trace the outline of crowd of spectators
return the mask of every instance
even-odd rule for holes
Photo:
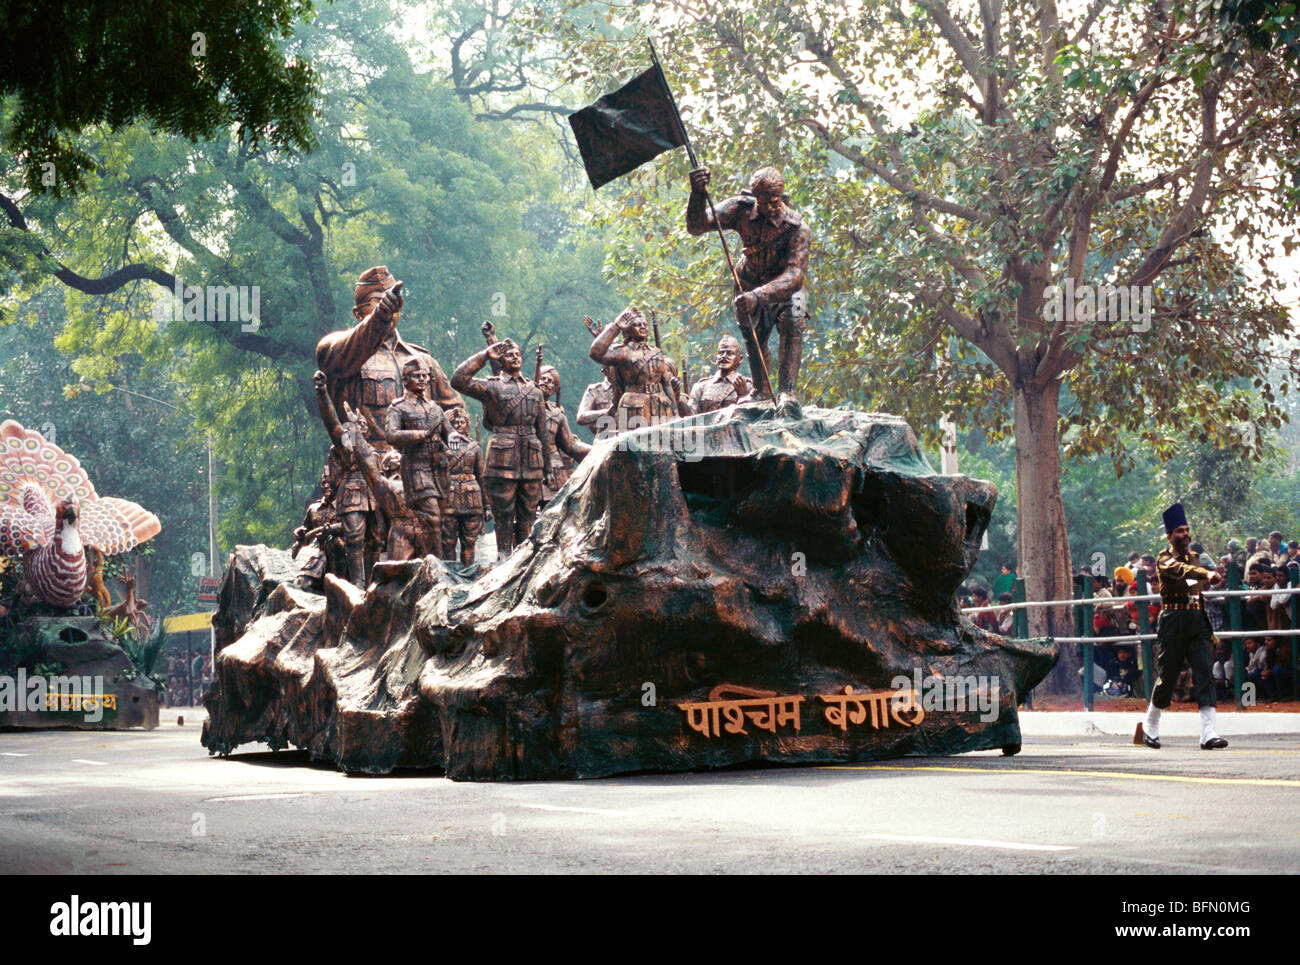
[[[1242,630],[1255,634],[1244,639],[1247,663],[1245,679],[1254,685],[1257,699],[1265,702],[1293,699],[1296,690],[1290,658],[1297,639],[1274,632],[1291,629],[1292,593],[1267,594],[1262,592],[1300,584],[1300,540],[1284,541],[1282,533],[1275,531],[1266,538],[1231,539],[1221,555],[1212,557],[1200,543],[1191,543],[1190,550],[1199,556],[1201,566],[1226,574],[1229,564],[1235,563],[1243,575],[1243,588],[1262,591],[1242,599]],[[1075,590],[1081,593],[1085,583],[1090,584],[1091,597],[1097,600],[1092,609],[1092,635],[1098,638],[1093,686],[1097,692],[1112,696],[1142,695],[1141,671],[1136,644],[1105,644],[1103,638],[1133,636],[1140,632],[1139,608],[1146,605],[1149,631],[1154,633],[1160,608],[1159,601],[1125,600],[1140,595],[1138,574],[1145,574],[1146,594],[1158,593],[1155,555],[1134,552],[1109,574],[1084,566],[1076,577]],[[1014,564],[1003,564],[991,598],[989,590],[977,582],[962,585],[957,593],[962,608],[979,607],[971,616],[977,626],[1006,636],[1014,630],[1014,610],[1009,608],[1016,579]],[[1233,669],[1231,641],[1218,639],[1212,671],[1220,700],[1233,700]],[[1229,629],[1227,598],[1210,596],[1205,601],[1207,616],[1215,633]],[[1175,690],[1175,699],[1190,699],[1190,671],[1185,670]]]
[[[163,698],[165,705],[169,707],[189,707],[202,705],[203,697],[211,684],[212,670],[211,656],[204,653],[194,653],[190,655],[188,666],[185,655],[169,657],[167,661],[167,685]]]

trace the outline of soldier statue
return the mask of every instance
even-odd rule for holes
[[[565,412],[560,402],[561,383],[559,373],[552,365],[539,366],[540,377],[537,383],[546,401],[547,421],[546,438],[551,451],[551,467],[555,484],[543,486],[542,504],[549,502],[565,484],[573,472],[574,464],[590,452],[591,446],[577,438],[570,429]],[[542,349],[538,348],[538,359],[540,363]]]
[[[691,389],[689,405],[692,413],[705,413],[733,405],[749,396],[753,390],[753,385],[739,370],[742,353],[741,343],[733,336],[725,335],[719,340],[715,358],[717,366],[715,373],[698,380]]]
[[[327,378],[329,394],[339,409],[345,402],[362,417],[367,442],[380,453],[390,448],[384,431],[388,406],[402,394],[402,367],[412,358],[424,358],[430,372],[428,397],[445,409],[463,406],[463,401],[451,388],[443,372],[427,350],[399,338],[397,327],[403,305],[402,282],[396,281],[383,265],[365,271],[356,283],[353,313],[359,323],[350,329],[329,332],[317,344],[317,365]]]
[[[613,425],[618,432],[669,421],[678,416],[674,386],[675,368],[667,355],[658,348],[648,344],[649,324],[638,308],[629,307],[603,329],[591,345],[590,356],[594,361],[610,367],[613,373],[614,398]],[[614,346],[614,340],[622,332],[623,344]]]
[[[485,510],[482,493],[484,485],[483,474],[483,459],[480,446],[469,437],[469,421],[464,409],[453,409],[447,415],[454,431],[448,440],[445,458],[446,484],[442,515],[442,559],[454,562],[457,558],[457,544],[459,540],[459,561],[466,567],[474,565],[477,539],[483,530]]]
[[[757,397],[771,398],[766,374],[771,371],[768,341],[773,326],[779,334],[778,392],[783,402],[796,400],[806,310],[804,293],[811,234],[800,214],[785,203],[783,176],[773,167],[762,167],[753,176],[748,190],[715,205],[716,223],[705,194],[710,181],[709,169],[699,168],[690,173],[691,190],[685,216],[687,231],[696,236],[720,227],[738,232],[744,249],[735,270],[740,286],[733,297],[737,319],[748,349],[750,370]]]
[[[483,479],[494,518],[498,553],[504,557],[527,537],[538,509],[543,481],[552,486],[549,446],[545,440],[546,414],[541,390],[522,375],[522,352],[512,340],[507,339],[492,344],[461,363],[452,375],[451,384],[454,389],[480,401],[484,407],[484,424],[492,427]],[[500,362],[501,374],[484,379],[473,377],[491,359]]]
[[[452,430],[439,405],[427,397],[432,372],[424,358],[414,357],[406,362],[402,371],[404,395],[388,407],[385,426],[388,443],[401,452],[401,478],[406,503],[416,518],[421,532],[421,544],[435,555],[442,557],[442,526],[440,502],[444,494],[438,482],[442,451]]]
[[[423,518],[418,516],[406,500],[402,476],[403,458],[397,450],[390,450],[378,456],[365,440],[361,424],[358,420],[345,425],[345,434],[350,434],[350,442],[360,457],[361,468],[376,502],[388,518],[386,546],[382,558],[393,561],[404,561],[427,555],[431,550],[427,527]]]
[[[600,382],[592,383],[587,386],[581,398],[575,418],[578,425],[588,428],[598,440],[612,434],[608,422],[602,423],[601,420],[609,416],[613,403],[613,386],[611,380],[611,370],[609,366],[602,366],[603,378]]]
[[[309,504],[302,523],[294,532],[295,542],[290,552],[297,564],[298,570],[295,582],[302,587],[318,591],[322,588],[324,576],[328,572],[346,575],[346,564],[341,545],[342,528],[336,513],[336,487],[340,473],[340,465],[336,449],[331,445],[329,459],[320,479],[321,497]]]
[[[361,458],[351,438],[347,437],[327,388],[327,378],[323,372],[316,371],[313,380],[317,393],[320,415],[333,444],[334,452],[330,458],[337,458],[339,479],[335,499],[335,512],[342,531],[346,561],[345,578],[358,587],[365,587],[368,570],[368,550],[373,558],[375,545],[383,546],[386,535],[384,521],[367,483],[361,464]],[[352,411],[345,402],[345,411]]]

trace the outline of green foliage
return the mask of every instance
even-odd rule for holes
[[[19,667],[31,667],[39,658],[43,642],[32,625],[20,626],[0,633],[0,672],[10,674]]]
[[[643,34],[656,37],[701,159],[715,172],[715,197],[735,192],[758,165],[780,158],[789,194],[814,227],[809,303],[816,313],[815,344],[806,347],[804,383],[812,400],[903,410],[927,436],[945,411],[997,438],[1008,437],[1013,390],[1062,382],[1073,405],[1062,414],[1066,456],[1083,459],[1104,453],[1120,469],[1135,465],[1128,438],[1168,459],[1184,432],[1249,456],[1241,426],[1275,428],[1281,423],[1277,395],[1295,386],[1300,357],[1288,344],[1290,320],[1272,299],[1285,284],[1267,241],[1276,231],[1297,244],[1285,176],[1240,177],[1244,157],[1263,171],[1294,172],[1300,142],[1300,100],[1290,87],[1269,88],[1286,73],[1269,59],[1246,59],[1219,69],[1218,146],[1204,199],[1185,209],[1202,132],[1202,103],[1179,43],[1201,37],[1206,26],[1185,3],[1174,6],[1182,23],[1169,40],[1145,2],[1115,3],[1045,64],[1026,53],[1039,47],[1035,4],[1005,3],[992,54],[975,43],[967,63],[942,36],[939,11],[970,39],[984,34],[974,6],[918,3],[907,14],[893,3],[847,8],[808,0],[791,4],[563,6],[566,17],[540,7],[534,28],[566,51],[564,79],[600,93],[644,65]],[[607,265],[612,277],[646,303],[672,307],[696,336],[730,325],[729,290],[716,240],[688,238],[679,226],[686,194],[684,153],[674,151],[607,190],[606,220],[619,233]],[[1043,315],[1051,285],[1070,273],[1080,283],[1128,283],[1154,263],[1155,311],[1150,327],[1082,318],[1053,324]],[[589,34],[592,9],[611,12],[618,43]],[[1190,217],[1172,252],[1150,262],[1169,224]],[[1253,393],[1238,385],[1278,362],[1282,378]],[[995,77],[999,94],[981,110],[974,76]],[[1258,276],[1248,282],[1242,262],[1249,257]],[[1166,414],[1158,426],[1146,417],[1153,409]],[[1065,38],[1082,25],[1062,23]],[[1268,111],[1254,100],[1264,89]]]
[[[284,48],[295,23],[313,13],[311,0],[276,0],[254,3],[225,0],[133,0],[129,3],[88,3],[65,0],[0,0],[0,22],[5,25],[5,56],[0,59],[0,99],[11,97],[14,109],[0,128],[0,141],[21,160],[28,189],[62,195],[78,189],[97,166],[97,157],[76,141],[81,132],[101,125],[115,131],[137,122],[196,141],[233,128],[241,140],[252,147],[303,148],[312,142],[310,122],[317,81],[312,68]]]
[[[155,541],[163,591],[151,590],[150,614],[193,610],[192,555],[207,551],[205,440],[211,436],[216,454],[220,553],[241,542],[286,545],[318,480],[327,445],[311,385],[315,344],[324,333],[350,325],[354,278],[369,265],[386,264],[408,287],[400,328],[403,338],[429,348],[447,372],[482,346],[479,324],[488,318],[531,353],[540,342],[561,374],[571,418],[582,388],[597,376],[581,314],[610,318],[619,306],[602,274],[603,245],[577,178],[545,129],[476,121],[464,99],[446,80],[443,65],[413,61],[413,45],[391,28],[405,12],[377,0],[332,5],[296,32],[290,47],[316,70],[321,92],[312,153],[261,150],[231,131],[194,143],[131,125],[116,132],[90,130],[77,142],[97,163],[75,200],[23,195],[17,165],[0,165],[0,197],[18,198],[29,231],[0,222],[0,246],[25,273],[0,276],[0,313],[25,333],[35,311],[44,321],[5,397],[24,424],[74,423],[87,429],[70,449],[86,462],[96,443],[90,428],[115,424],[100,413],[117,412],[139,449],[110,452],[118,468],[96,457],[92,475],[103,490],[137,500],[163,519],[163,532]],[[178,279],[186,286],[241,286],[260,295],[258,321],[179,318],[169,295]],[[63,285],[39,290],[29,283],[33,265],[47,273],[61,269],[52,258],[32,254],[43,245],[67,268]],[[23,390],[46,360],[38,391],[48,414],[33,413]],[[144,393],[180,410],[123,395],[118,388]],[[51,342],[61,356],[48,362]]]
[[[1103,564],[1108,575],[1125,562],[1129,552],[1156,553],[1165,545],[1160,521],[1162,511],[1176,500],[1185,503],[1193,528],[1193,537],[1215,555],[1223,553],[1230,538],[1242,540],[1280,530],[1289,538],[1300,538],[1299,471],[1288,468],[1284,450],[1269,446],[1258,463],[1204,443],[1187,444],[1177,458],[1162,464],[1153,452],[1143,451],[1134,439],[1125,441],[1136,452],[1134,469],[1118,476],[1109,460],[1100,459],[1077,460],[1066,467],[1061,482],[1071,553],[1077,567]],[[1000,563],[1015,559],[1017,506],[1014,483],[1015,457],[1011,441],[987,443],[971,432],[959,450],[959,467],[962,474],[996,483],[1000,495],[988,529],[990,548],[981,554],[972,575],[991,585]]]
[[[160,517],[163,531],[130,556],[106,559],[105,578],[109,581],[129,565],[138,573],[137,594],[150,601],[151,613],[166,613],[193,597],[190,557],[195,552],[206,553],[206,459],[201,438],[194,439],[191,425],[182,414],[145,399],[110,390],[102,383],[96,392],[79,383],[78,362],[51,347],[66,332],[65,291],[59,286],[48,286],[23,303],[0,329],[0,419],[11,418],[38,432],[77,458],[100,494],[133,500]],[[168,369],[153,378],[141,367],[139,354],[123,356],[119,386],[151,396],[170,391]]]
[[[165,680],[163,676],[155,672],[157,660],[166,643],[166,636],[160,632],[153,635],[150,639],[141,641],[135,633],[118,635],[114,632],[115,641],[127,654],[131,660],[134,672],[126,679],[130,679],[136,675],[143,675],[154,681],[161,689],[165,689]]]
[[[1247,47],[1260,51],[1277,51],[1291,59],[1293,63],[1300,61],[1300,21],[1295,0],[1209,0],[1201,0],[1201,5],[1208,5],[1215,15],[1219,32],[1212,49],[1218,60],[1241,55]]]

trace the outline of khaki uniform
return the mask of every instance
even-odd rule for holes
[[[629,341],[612,348],[603,362],[614,367],[617,373],[615,388],[618,400],[612,414],[616,421],[616,430],[620,432],[641,426],[655,425],[675,419],[679,415],[671,395],[670,380],[673,374],[671,359],[659,349],[644,342]]]
[[[401,374],[403,366],[412,358],[423,358],[431,373],[428,391],[430,398],[444,409],[463,406],[463,400],[451,387],[446,376],[427,350],[398,338],[395,329],[372,314],[353,328],[328,333],[318,342],[317,366],[327,376],[329,392],[341,416],[344,401],[361,414],[367,440],[379,453],[389,449],[385,428],[387,411],[390,405],[404,394]]]
[[[326,572],[343,573],[346,567],[337,538],[340,527],[333,502],[333,493],[329,499],[323,499],[310,504],[304,518],[301,529],[302,534],[292,551],[297,565],[297,581],[300,585],[315,589],[319,588]],[[306,534],[316,530],[315,535],[304,541]]]
[[[1161,711],[1169,706],[1177,679],[1185,662],[1191,669],[1195,699],[1199,707],[1214,707],[1216,702],[1212,674],[1213,633],[1199,592],[1192,594],[1186,580],[1207,580],[1211,573],[1199,565],[1199,557],[1191,551],[1179,557],[1171,547],[1160,552],[1156,560],[1161,606],[1157,628],[1156,680],[1150,702]]]
[[[545,437],[551,451],[551,468],[555,483],[553,487],[548,487],[543,484],[542,495],[542,503],[549,502],[565,484],[572,474],[576,461],[584,457],[590,450],[590,446],[575,437],[569,427],[563,407],[548,402]]]
[[[608,415],[613,403],[613,387],[607,379],[602,379],[600,382],[589,384],[584,392],[578,407],[578,424],[592,431],[598,440],[612,433],[598,423],[602,416]]]
[[[542,392],[535,384],[522,376],[497,375],[487,378],[474,378],[463,363],[453,377],[456,389],[484,403],[484,424],[493,426],[482,480],[492,508],[499,552],[507,555],[530,531],[541,497],[541,482],[550,458],[549,446],[545,439],[546,419]]]
[[[512,378],[504,374],[485,378],[467,378],[460,389],[466,394],[481,401],[484,407],[483,424],[494,426],[489,443],[484,477],[518,481],[540,481],[544,473],[543,445],[541,437],[545,429],[542,393],[533,382],[520,376]]]
[[[473,565],[477,539],[482,533],[485,507],[482,494],[483,457],[478,443],[453,440],[448,446],[446,457],[447,486],[443,502],[442,523],[442,559],[453,561],[457,559],[457,541],[460,545],[459,559],[463,566]]]
[[[375,557],[377,547],[382,547],[386,539],[385,520],[366,481],[359,457],[340,452],[341,479],[336,496],[336,511],[340,521],[348,560],[348,579],[358,586],[364,586],[364,574],[368,571],[366,550],[369,543],[371,560]]]
[[[409,445],[393,444],[402,453],[401,478],[404,491],[407,495],[407,502],[412,505],[431,499],[437,500],[444,495],[437,478],[437,467],[441,461],[442,437],[446,421],[440,406],[433,402],[410,399],[403,397],[389,407],[385,424],[386,434],[391,439],[397,432],[433,430],[433,434],[426,440]]]
[[[807,272],[811,233],[798,211],[785,207],[778,222],[771,222],[759,212],[753,194],[744,192],[715,205],[717,225],[739,233],[743,249],[736,270],[741,286],[739,290],[755,293],[759,303],[755,312],[744,317],[737,308],[737,320],[750,356],[751,377],[765,395],[767,390],[761,385],[762,371],[749,344],[749,330],[751,323],[767,370],[772,371],[767,343],[772,329],[776,327],[779,337],[778,393],[794,395],[800,365],[806,314],[803,290]],[[686,213],[687,230],[694,235],[702,234],[715,228],[704,194],[691,192]]]
[[[425,523],[410,507],[405,500],[403,482],[399,479],[384,478],[392,495],[392,504],[389,514],[389,522],[385,558],[394,561],[404,561],[420,557],[433,549]]]
[[[717,410],[735,404],[744,395],[751,393],[753,389],[752,383],[743,376],[739,376],[744,391],[738,393],[731,381],[719,371],[697,381],[691,389],[690,400],[692,411],[698,414]]]

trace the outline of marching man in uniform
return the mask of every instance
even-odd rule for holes
[[[1157,558],[1157,573],[1162,604],[1157,631],[1156,679],[1145,721],[1139,724],[1134,742],[1160,749],[1159,724],[1163,711],[1169,706],[1176,681],[1185,662],[1191,667],[1194,694],[1200,709],[1202,750],[1219,749],[1229,744],[1215,732],[1215,693],[1212,672],[1213,633],[1202,603],[1201,591],[1222,581],[1221,575],[1200,566],[1198,556],[1190,551],[1190,530],[1182,504],[1178,502],[1164,512],[1163,519],[1170,547],[1162,551]]]

